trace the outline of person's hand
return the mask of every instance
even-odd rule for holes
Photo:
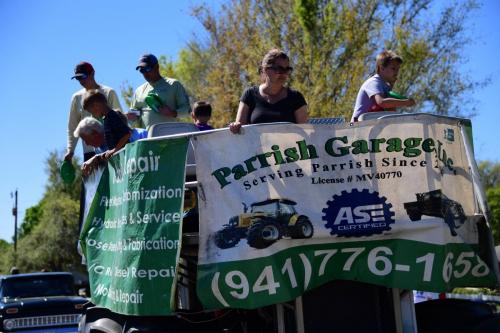
[[[414,99],[413,98],[409,98],[407,102],[407,105],[406,106],[410,107],[415,105],[416,103]]]
[[[106,161],[110,159],[115,153],[116,152],[115,149],[110,149],[112,150],[108,150],[104,153],[103,158],[103,160]]]
[[[239,134],[241,129],[242,124],[239,122],[233,122],[229,124],[229,128],[232,133],[235,134]]]
[[[82,171],[82,175],[86,177],[87,176],[95,169],[98,168],[99,164],[108,160],[106,158],[104,153],[93,156],[91,159],[90,159],[82,164],[81,171]]]
[[[64,159],[64,161],[68,161],[71,162],[73,156],[73,152],[69,152],[69,151],[65,154]]]
[[[165,116],[169,117],[173,117],[173,118],[177,117],[177,112],[166,105],[161,107],[158,110],[159,113]]]
[[[82,175],[85,177],[89,175],[93,170],[97,164],[97,160],[96,155],[89,160],[83,163],[81,169]]]

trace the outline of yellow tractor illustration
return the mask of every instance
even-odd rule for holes
[[[249,213],[248,208],[244,203],[244,213],[230,218],[228,223],[224,225],[222,229],[215,233],[214,238],[216,246],[222,249],[226,249],[236,246],[242,238],[246,238],[249,246],[258,249],[264,249],[283,237],[298,238],[311,238],[314,232],[314,228],[308,217],[297,213],[294,206],[298,203],[288,199],[269,199],[251,204]]]

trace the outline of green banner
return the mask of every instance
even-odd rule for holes
[[[333,279],[353,280],[391,287],[441,292],[450,289],[455,285],[474,287],[494,284],[490,269],[478,256],[472,247],[462,244],[450,244],[444,247],[407,240],[381,240],[369,242],[346,242],[294,247],[267,257],[257,259],[224,263],[216,265],[201,265],[198,272],[199,276],[198,293],[206,307],[213,308],[227,307],[254,308],[281,302],[298,297],[306,291],[321,285]]]
[[[125,149],[111,159],[102,172],[101,177],[90,177],[86,182],[87,192],[95,188],[95,193],[88,193],[87,200],[93,195],[93,199],[88,207],[85,221],[80,240],[81,247],[86,258],[90,281],[92,301],[97,305],[105,307],[115,312],[130,315],[167,315],[173,311],[177,265],[180,248],[182,212],[184,193],[185,166],[188,138],[140,141],[127,145]]]
[[[320,125],[266,125],[245,127],[240,135],[218,132],[199,137],[194,142],[197,163],[197,178],[199,183],[200,241],[198,264],[198,296],[205,306],[211,308],[229,307],[253,308],[291,300],[308,290],[335,279],[355,280],[390,287],[430,291],[446,291],[458,286],[494,286],[496,282],[495,272],[486,264],[491,248],[486,240],[489,231],[478,210],[460,123],[457,119],[424,115],[402,117],[334,126]]]

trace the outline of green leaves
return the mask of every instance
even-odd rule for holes
[[[492,218],[491,223],[491,227],[492,227],[495,244],[500,244],[500,186],[495,187],[487,189],[486,193],[488,204],[489,204],[490,212]]]
[[[316,21],[318,6],[318,0],[295,0],[294,9],[295,13],[298,17],[301,25],[308,34],[313,34],[315,30],[316,26]]]
[[[478,166],[481,179],[486,190],[486,195],[488,203],[490,210],[491,221],[490,222],[493,233],[495,244],[500,244],[500,163],[496,163],[491,161],[482,161]]]
[[[206,33],[203,38],[195,35],[181,52],[178,61],[163,64],[167,73],[171,73],[184,84],[193,100],[209,100],[214,107],[212,123],[220,128],[234,119],[241,94],[247,86],[260,83],[258,66],[264,54],[273,47],[282,48],[289,54],[294,71],[288,84],[304,94],[308,103],[310,117],[340,117],[350,119],[359,87],[375,71],[375,55],[384,49],[392,49],[403,56],[404,61],[395,90],[416,100],[417,104],[411,111],[456,115],[469,115],[473,113],[473,89],[485,82],[475,82],[461,72],[458,67],[464,62],[463,47],[470,40],[468,33],[468,18],[477,6],[475,2],[466,0],[445,6],[428,0],[356,0],[347,2],[338,0],[268,0],[264,1],[248,0],[230,0],[216,13],[205,6],[194,7],[193,14],[203,26]]]
[[[76,180],[71,184],[64,183],[59,174],[59,167],[63,156],[54,151],[50,153],[46,161],[46,171],[48,176],[45,193],[39,203],[26,210],[23,223],[19,226],[18,235],[17,254],[14,253],[13,244],[0,243],[0,273],[8,273],[11,266],[15,265],[23,272],[37,271],[44,269],[55,271],[76,270],[83,271],[80,263],[81,259],[77,252],[76,247],[78,236],[79,202],[81,185],[80,166],[76,160],[74,164],[77,174]]]
[[[59,193],[59,195],[50,195],[45,202],[42,215],[39,222],[31,231],[28,235],[19,240],[18,245],[18,258],[17,266],[23,271],[35,271],[44,268],[52,271],[57,270],[69,270],[77,267],[80,260],[76,250],[76,244],[78,237],[78,227],[79,205],[78,201],[74,200],[67,194],[63,193]]]

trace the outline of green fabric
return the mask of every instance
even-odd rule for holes
[[[110,159],[100,178],[95,175],[87,178],[85,184],[88,193],[92,196],[92,188],[96,191],[85,219],[80,238],[80,245],[86,257],[93,304],[111,309],[113,312],[130,315],[168,315],[173,311],[177,268],[179,253],[183,201],[186,154],[189,140],[184,137],[175,139],[150,141],[146,140],[127,144],[125,149]]]
[[[308,291],[335,279],[351,280],[396,288],[413,289],[437,292],[448,291],[460,286],[474,287],[495,286],[495,275],[476,253],[477,247],[466,244],[452,243],[444,245],[439,245],[403,239],[380,239],[371,241],[342,242],[306,245],[288,248],[268,256],[246,260],[203,264],[198,266],[197,294],[206,309],[223,307],[240,308],[255,308],[290,301]]]

